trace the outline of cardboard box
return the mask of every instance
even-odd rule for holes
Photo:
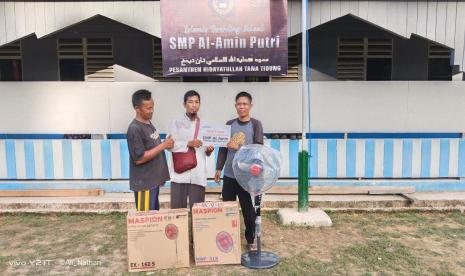
[[[233,264],[240,264],[241,260],[241,250],[240,227],[239,208],[237,202],[206,202],[194,204],[192,211],[193,233],[195,257],[195,261],[196,265]]]
[[[129,211],[127,217],[127,232],[128,254],[128,266],[129,272],[147,271],[177,267],[189,267],[189,254],[188,213],[188,209],[177,209],[173,210],[149,211],[145,212]]]

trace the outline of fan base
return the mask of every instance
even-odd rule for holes
[[[250,251],[250,252],[242,254],[241,259],[241,264],[244,266],[248,268],[255,269],[268,269],[273,267],[279,263],[280,259],[276,254],[269,252],[261,251],[260,253],[257,251]]]

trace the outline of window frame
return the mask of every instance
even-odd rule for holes
[[[63,81],[61,78],[61,68],[60,61],[63,59],[82,59],[84,67],[84,82],[102,82],[115,81],[114,60],[114,42],[112,37],[57,37],[57,50],[56,48],[57,55],[58,81]],[[106,68],[110,67],[111,73],[110,71],[111,76],[109,78],[95,77],[95,78],[89,75],[89,64],[93,64],[89,60],[101,58],[108,58],[110,56],[112,64]],[[110,43],[108,44],[101,44],[104,45],[110,45],[111,49],[111,55],[106,56],[102,56],[89,54],[89,45],[89,40],[98,39],[108,39]],[[72,46],[72,45],[80,47],[80,51],[76,51],[77,55],[68,55],[62,52],[62,46]],[[60,40],[67,40],[80,40],[81,44],[64,43],[60,43]],[[92,44],[93,47],[97,44]],[[98,73],[98,71],[93,73],[93,74]]]
[[[16,80],[19,81],[23,81],[24,79],[23,61],[22,48],[22,42],[23,41],[19,40],[18,41],[14,41],[4,45],[0,47],[0,60],[19,60],[20,64],[20,80]],[[17,48],[17,50],[12,52],[11,55],[7,54],[8,51],[3,55],[2,51],[5,51],[5,48],[11,48],[9,47]],[[12,81],[17,81],[15,80],[9,80]]]
[[[367,59],[391,59],[391,67],[389,79],[384,81],[392,81],[394,60],[394,42],[393,38],[381,37],[345,37],[347,38],[337,37],[336,74],[336,79],[339,81],[367,81],[367,70],[368,68]],[[346,74],[344,71],[340,72],[341,62],[343,58],[350,58],[363,60],[362,63],[354,64],[354,66],[361,64],[364,67],[360,67],[363,71],[363,78],[350,77],[342,78],[339,74]],[[370,53],[370,46],[384,46],[390,48],[389,51],[381,48],[376,51],[373,49]],[[351,50],[341,51],[341,47],[358,47],[362,47],[359,51]],[[345,43],[341,43],[341,40],[345,40]],[[346,53],[356,53],[354,54],[344,54]],[[376,79],[371,81],[377,81]]]

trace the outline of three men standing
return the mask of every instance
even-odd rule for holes
[[[197,164],[194,168],[181,172],[171,171],[171,208],[186,208],[188,197],[190,209],[195,202],[203,202],[205,198],[205,188],[207,180],[206,157],[212,154],[214,147],[202,147],[202,141],[197,138],[200,120],[197,114],[200,108],[200,94],[192,89],[184,94],[184,102],[185,114],[171,123],[168,136],[162,143],[157,131],[150,121],[153,115],[154,102],[149,91],[145,90],[139,90],[134,93],[132,98],[133,106],[136,112],[136,117],[131,123],[128,129],[127,136],[130,159],[130,189],[134,191],[137,210],[159,210],[158,194],[160,186],[170,179],[170,175],[164,150],[167,149],[174,153],[179,152],[186,152],[190,149],[194,149]],[[235,106],[238,117],[225,123],[231,126],[231,138],[226,147],[220,148],[216,165],[215,180],[218,184],[224,167],[224,173],[222,195],[223,201],[235,201],[238,196],[245,223],[245,234],[248,250],[255,250],[255,211],[250,194],[241,187],[235,178],[232,166],[234,156],[241,146],[251,144],[263,144],[263,128],[260,121],[251,117],[250,112],[253,106],[252,97],[248,92],[241,92],[236,95]]]

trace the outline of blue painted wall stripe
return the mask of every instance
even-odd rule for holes
[[[431,171],[431,140],[427,139],[429,140],[422,140],[421,149],[421,177],[424,178],[430,177]]]
[[[387,178],[392,178],[393,176],[393,158],[394,144],[393,140],[389,139],[384,141],[384,155],[383,159],[384,164],[383,171],[383,176]]]
[[[306,138],[309,139],[344,139],[344,133],[306,133]]]
[[[353,140],[347,140],[346,147],[346,176],[349,177],[356,177],[356,142]]]
[[[289,176],[292,177],[298,177],[298,163],[299,145],[299,141],[297,140],[289,140]]]
[[[337,177],[337,140],[333,139],[327,141],[327,176],[330,177]]]
[[[459,153],[458,172],[458,176],[463,177],[465,177],[465,139],[461,139],[459,143]]]
[[[43,149],[43,156],[36,156],[34,150],[34,140],[24,140],[24,153],[26,174],[27,179],[34,179],[43,173],[45,179],[54,179],[54,164],[52,140],[43,140],[40,145]],[[83,160],[73,160],[71,140],[59,140],[62,144],[64,179],[73,179],[73,162],[82,162],[83,168],[83,178],[92,180],[93,174],[92,154],[91,140],[81,140]],[[324,165],[328,174],[318,176],[318,154],[318,139],[313,139],[308,141],[310,149],[309,172],[309,177],[337,177],[337,139],[327,139],[327,161]],[[441,139],[439,157],[439,177],[465,177],[465,139],[458,140],[459,144],[458,152],[454,152],[458,157],[458,169],[449,176],[451,143],[449,139]],[[121,176],[112,176],[116,179],[129,177],[129,161],[127,150],[127,144],[125,140],[118,141],[121,152],[120,159],[116,164],[111,164],[111,151],[110,140],[102,140],[100,145],[102,154],[102,177],[112,179],[111,171],[112,165],[121,166]],[[293,140],[271,139],[270,143],[271,147],[279,150],[283,148],[280,143],[289,143],[289,173],[282,176],[289,177],[298,177],[298,162],[299,140]],[[15,140],[5,140],[5,156],[1,157],[6,159],[7,179],[17,179],[16,155]],[[374,177],[375,167],[375,139],[365,140],[365,164],[363,176],[369,178]],[[402,141],[403,145],[402,156],[402,177],[408,178],[412,176],[413,141],[408,139]],[[421,156],[420,177],[425,178],[430,177],[431,157],[431,140],[424,138],[421,142]],[[356,139],[346,140],[346,177],[356,178]],[[384,143],[384,158],[383,177],[388,178],[392,177],[394,161],[393,156],[394,140],[386,139]],[[43,162],[44,171],[39,173],[34,161]],[[216,157],[219,149],[215,149]]]
[[[0,139],[4,139],[21,140],[31,139],[36,140],[41,139],[39,140],[46,139],[63,139],[64,135],[65,134],[0,134]]]
[[[366,140],[365,143],[365,172],[364,174],[366,178],[372,178],[374,177],[375,157],[375,144],[374,140]]]
[[[115,133],[111,134],[107,134],[107,139],[113,140],[126,139],[127,139],[127,137],[126,133]],[[166,138],[167,134],[165,133],[159,133],[160,137],[162,140]]]
[[[120,143],[120,153],[121,177],[124,178],[129,178],[129,156],[128,149],[127,140],[121,140]]]
[[[213,154],[215,162],[215,170],[216,168],[216,164],[218,156],[219,148],[220,147],[215,147]]]
[[[48,140],[44,140],[46,141],[43,141],[43,149],[44,157],[43,155],[44,167],[44,175],[46,179],[53,179],[54,177],[54,167],[53,150],[52,141]]]
[[[418,139],[447,138],[462,138],[462,133],[348,133],[348,139]]]
[[[64,183],[59,181],[55,182],[13,181],[5,181],[2,185],[2,189],[7,190],[41,189],[70,189],[68,188],[80,189],[99,188],[103,189],[107,192],[131,192],[127,181],[78,181],[66,182]],[[373,180],[370,185],[390,186],[393,187],[414,186],[417,191],[465,191],[465,180],[437,180],[399,181],[383,181]],[[312,183],[313,186],[320,186],[351,187],[365,186],[367,185],[367,181],[345,180],[330,181],[328,180],[314,180]],[[283,187],[297,185],[297,180],[287,180],[283,181],[278,181],[275,185]],[[212,181],[207,181],[207,187],[217,187],[217,184]],[[168,181],[162,189],[169,190],[170,184]]]
[[[102,171],[102,177],[105,178],[110,179],[111,177],[112,166],[111,161],[111,152],[110,141],[108,140],[102,140],[101,143],[101,150],[102,156],[101,160],[102,164],[101,163]]]
[[[440,142],[440,159],[439,176],[442,177],[448,177],[449,175],[449,157],[450,147],[450,143],[448,139],[441,139]]]
[[[16,179],[17,177],[16,163],[15,148],[15,144],[13,140],[6,140],[5,143],[5,147],[7,166],[7,177],[10,179]]]
[[[318,175],[318,140],[313,139],[308,141],[309,145],[309,171],[308,173],[309,177],[317,177]]]
[[[402,162],[402,177],[411,177],[412,175],[412,160],[413,148],[413,144],[411,140],[404,140],[403,143]]]
[[[24,143],[24,156],[25,160],[26,176],[27,179],[35,179],[35,161],[34,146],[33,141],[29,140],[25,140]]]
[[[67,179],[72,179],[73,177],[73,164],[72,147],[71,140],[63,140],[62,146],[63,162],[63,168],[64,178]]]
[[[81,143],[83,170],[83,175],[85,179],[91,179],[93,174],[92,169],[92,160],[91,141],[89,140],[82,140]]]
[[[216,165],[218,157],[220,147],[219,149],[219,147],[215,147],[214,151],[215,165],[214,164],[215,168],[215,173],[216,171]],[[221,173],[221,178],[223,178],[224,174],[224,170],[222,170]]]
[[[416,139],[437,138],[435,139],[444,138],[463,138],[462,133],[347,133],[349,139],[408,139]],[[8,134],[0,133],[0,139],[13,139],[11,140],[26,139],[42,140],[49,139],[64,139],[65,134]],[[344,139],[344,133],[306,133],[307,139]],[[106,133],[107,139],[125,139],[127,138],[125,133]],[[265,133],[264,135],[269,138],[274,134],[272,133]],[[160,137],[164,139],[166,135],[165,133],[160,133]]]
[[[276,150],[280,151],[280,140],[274,139],[272,140],[271,140],[270,144],[271,148],[272,148]]]

